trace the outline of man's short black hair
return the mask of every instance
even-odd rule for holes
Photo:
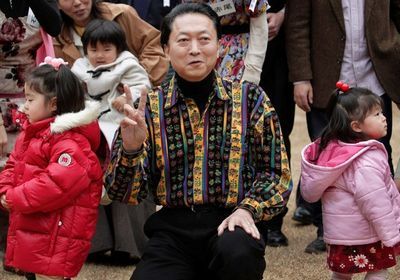
[[[202,3],[184,3],[177,6],[173,9],[171,11],[163,20],[161,27],[161,36],[160,38],[161,46],[167,45],[170,35],[173,23],[177,17],[182,15],[189,14],[199,14],[204,15],[210,19],[213,22],[217,35],[218,40],[221,36],[221,29],[219,21],[218,16],[210,6],[206,4]]]

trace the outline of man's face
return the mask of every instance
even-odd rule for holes
[[[168,43],[164,48],[166,54],[169,58],[172,66],[179,76],[188,81],[195,82],[203,80],[214,69],[218,55],[218,43],[217,32],[211,19],[204,15],[200,14],[191,13],[176,17],[172,24]]]

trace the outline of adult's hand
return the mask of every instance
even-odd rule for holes
[[[136,109],[129,104],[133,104],[132,99],[132,95],[130,89],[127,85],[124,85],[124,92],[126,96],[127,102],[124,106],[124,110],[125,118],[121,121],[120,125],[121,129],[121,134],[123,141],[123,147],[126,151],[130,152],[134,152],[139,150],[142,146],[146,138],[147,130],[147,126],[145,120],[145,112],[147,97],[147,88],[142,88],[138,108]]]
[[[4,193],[0,198],[0,202],[3,207],[8,210],[9,208],[9,207],[6,201],[6,196]]]
[[[307,81],[294,85],[294,100],[297,105],[298,106],[303,110],[308,113],[311,109],[310,105],[313,103],[313,89],[311,84],[310,81]]]
[[[1,125],[0,126],[0,155],[1,157],[5,157],[7,155],[8,139],[7,134],[4,125],[5,124]]]
[[[221,236],[226,228],[230,231],[234,231],[236,226],[240,227],[247,233],[256,239],[260,239],[260,234],[256,226],[253,218],[251,213],[247,210],[243,209],[237,209],[220,224],[217,230],[218,232],[218,236]]]
[[[276,13],[267,13],[268,26],[269,30],[268,37],[268,41],[270,41],[275,38],[278,34],[283,23],[284,19],[284,12],[282,11],[280,11]]]

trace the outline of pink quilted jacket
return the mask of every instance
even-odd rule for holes
[[[383,145],[376,140],[371,140],[353,144],[338,142],[331,142],[321,154],[316,163],[314,160],[318,146],[315,142],[310,144],[303,149],[302,156],[301,193],[308,202],[315,202],[321,198],[322,204],[325,243],[329,244],[346,245],[355,245],[368,244],[381,240],[385,246],[391,247],[400,242],[400,195],[392,179],[387,161],[387,154]]]

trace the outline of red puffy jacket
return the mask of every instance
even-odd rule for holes
[[[6,261],[7,265],[29,272],[52,276],[74,277],[78,274],[89,252],[92,237],[95,231],[97,219],[97,211],[101,195],[102,179],[102,171],[95,152],[100,143],[100,131],[96,120],[99,106],[91,102],[85,110],[75,113],[70,113],[31,124],[26,124],[18,138],[14,150],[6,164],[4,171],[0,175],[0,195],[6,194],[6,201],[10,209],[10,223],[7,240]]]

